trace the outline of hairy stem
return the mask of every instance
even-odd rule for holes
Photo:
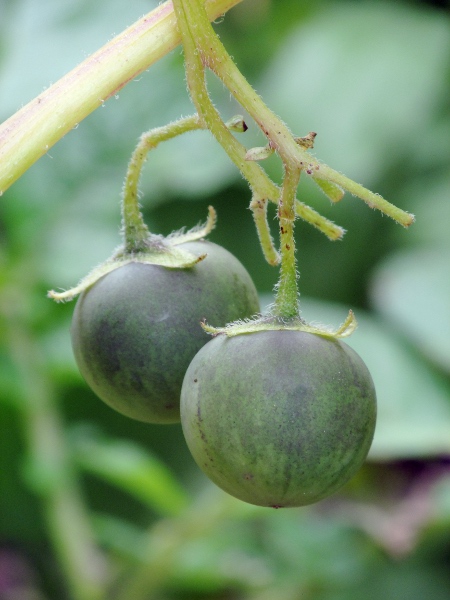
[[[277,292],[273,312],[274,315],[284,319],[294,318],[299,316],[299,296],[298,291],[295,249],[294,229],[295,213],[295,196],[301,172],[300,166],[295,164],[286,166],[283,185],[283,190],[278,209],[278,213],[280,232],[280,242],[281,264],[279,281],[277,285]]]
[[[266,106],[240,72],[218,39],[208,20],[202,3],[198,0],[174,0],[174,5],[181,32],[185,54],[188,84],[192,98],[201,116],[205,119],[205,123],[238,166],[242,150],[236,148],[234,141],[227,140],[222,133],[224,124],[209,98],[205,80],[204,68],[205,64],[218,73],[222,80],[236,98],[255,120],[268,138],[272,149],[277,150],[283,162],[285,169],[282,193],[278,198],[281,239],[281,267],[275,309],[277,316],[287,318],[298,316],[298,297],[294,234],[295,208],[296,192],[301,172],[308,158],[307,154],[297,143],[287,128]],[[241,171],[249,182],[254,194],[258,197],[267,197],[260,188],[265,176],[253,161],[247,161]],[[272,249],[267,243],[267,230],[262,226],[265,254]]]
[[[203,34],[205,27],[203,6],[198,7],[195,3],[188,0],[174,0],[174,7],[180,29],[185,55],[187,80],[192,100],[200,116],[204,121],[205,126],[209,129],[248,182],[254,195],[278,203],[281,193],[279,187],[273,183],[262,168],[254,162],[246,160],[247,149],[239,143],[226,126],[212,102],[209,96],[205,79],[204,66],[202,58],[207,50],[209,43],[214,44],[217,37],[211,27],[212,36],[205,39]],[[344,230],[319,214],[313,209],[297,201],[296,210],[298,215],[327,235],[332,240],[340,239],[344,235]],[[231,65],[236,69],[232,60],[228,57]],[[248,110],[247,103],[241,103]],[[197,44],[201,44],[200,51]]]
[[[149,237],[149,231],[144,221],[139,207],[138,188],[141,172],[149,151],[155,148],[161,143],[189,131],[203,128],[198,115],[194,115],[179,120],[168,125],[148,131],[142,135],[130,159],[123,189],[122,212],[122,231],[124,239],[125,251],[129,253],[141,251]]]
[[[340,186],[365,201],[368,205],[381,211],[406,227],[414,223],[414,216],[396,207],[377,194],[375,194],[325,165],[312,156],[303,145],[298,143],[284,123],[268,108],[239,70],[215,33],[208,19],[202,2],[198,0],[173,0],[178,17],[189,21],[179,26],[189,32],[189,23],[195,24],[195,33],[191,33],[193,49],[187,55],[188,69],[197,70],[194,59],[201,61],[203,66],[209,67],[221,80],[235,98],[249,113],[269,140],[271,145],[279,154],[284,163],[294,161],[301,165],[307,174],[322,181],[329,181],[328,190],[332,189],[332,195],[338,198]],[[256,181],[249,178],[246,173],[242,171],[253,189],[258,189],[256,182],[262,183],[265,175],[252,171]],[[274,200],[273,195],[269,191],[270,184],[264,180],[266,191],[258,190],[262,196]],[[323,216],[318,219],[315,215],[313,225],[321,227]],[[186,48],[187,37],[182,33],[183,44]],[[196,86],[190,88],[195,101]],[[225,146],[219,137],[217,138],[220,143]],[[198,50],[197,56],[191,55]],[[183,8],[177,11],[177,5]],[[337,236],[330,239],[338,239]]]
[[[259,239],[263,253],[268,263],[274,266],[280,263],[280,257],[274,246],[267,219],[267,200],[254,196],[250,204]]]
[[[282,160],[284,155],[290,154],[293,159],[307,163],[308,155],[295,141],[287,126],[270,110],[241,73],[217,36],[207,18],[203,4],[198,0],[178,0],[175,4],[179,2],[185,7],[190,23],[195,23],[196,43],[200,51],[203,63],[211,69],[222,81],[236,99],[249,113],[269,140],[272,148],[280,153]]]
[[[236,139],[226,126],[210,99],[206,84],[204,66],[197,48],[197,35],[203,26],[202,22],[197,21],[195,13],[189,3],[184,0],[174,0],[173,4],[181,35],[185,56],[187,82],[191,97],[199,115],[206,126],[225,150],[231,159],[240,170],[249,183],[251,187],[258,187],[263,196],[279,196],[279,190],[265,175],[262,169],[257,165],[246,160],[247,149],[241,144]]]

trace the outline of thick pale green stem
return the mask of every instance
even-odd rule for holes
[[[166,126],[151,130],[142,135],[130,159],[123,189],[122,212],[122,231],[124,239],[125,251],[129,253],[136,252],[143,250],[149,237],[149,231],[144,221],[140,210],[138,197],[139,193],[138,188],[141,172],[149,151],[155,148],[161,143],[189,131],[203,128],[197,114],[177,121]]]
[[[171,1],[167,1],[143,17],[88,58],[12,116],[0,126],[0,195],[62,137],[125,85],[177,46],[181,41]],[[205,7],[209,19],[215,19],[243,0],[207,0]]]

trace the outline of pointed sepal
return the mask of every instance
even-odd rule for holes
[[[238,321],[229,324],[224,327],[215,328],[203,322],[200,324],[205,332],[214,336],[221,334],[231,337],[263,331],[284,330],[301,331],[318,335],[325,337],[339,339],[349,337],[355,330],[357,326],[357,322],[354,313],[350,310],[344,322],[336,329],[321,325],[311,325],[299,317],[287,320],[271,316],[260,316],[250,320]]]

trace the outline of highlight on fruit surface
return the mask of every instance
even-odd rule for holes
[[[356,352],[340,340],[301,331],[264,331],[231,337],[218,335],[202,348],[190,364],[184,379],[181,396],[181,416],[183,431],[189,448],[198,465],[211,480],[228,493],[248,503],[270,507],[293,507],[311,504],[336,492],[358,471],[367,456],[373,437],[376,419],[376,396],[373,381],[365,364]]]

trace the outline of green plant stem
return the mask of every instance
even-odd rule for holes
[[[266,261],[273,266],[279,264],[280,260],[280,256],[274,246],[267,218],[267,200],[254,196],[250,204],[259,239]]]
[[[196,15],[189,3],[182,0],[174,0],[173,4],[181,35],[185,56],[187,82],[191,97],[199,115],[205,125],[224,148],[231,159],[240,170],[252,188],[258,188],[259,194],[263,197],[274,197],[274,189],[268,179],[261,177],[263,172],[260,166],[247,161],[245,157],[247,150],[232,134],[228,129],[210,99],[206,84],[203,62],[197,48],[197,42],[196,37],[203,25],[196,20]],[[275,186],[275,197],[279,197],[279,189]]]
[[[405,226],[411,225],[414,217],[391,204],[382,198],[316,160],[307,150],[312,146],[316,134],[312,132],[304,138],[295,138],[286,126],[265,104],[238,69],[215,33],[201,0],[173,0],[184,49],[187,79],[190,94],[200,117],[248,181],[252,191],[252,210],[256,205],[255,219],[264,254],[269,261],[274,260],[275,256],[264,215],[255,203],[255,199],[266,198],[279,203],[281,268],[274,313],[284,320],[299,316],[297,278],[293,229],[296,209],[296,190],[302,171],[316,179],[320,188],[335,202],[342,198],[342,188],[360,197],[370,206],[379,209]],[[260,154],[245,149],[229,132],[209,97],[205,77],[205,67],[211,69],[221,80],[235,98],[251,115],[269,141],[267,151],[276,150],[284,165],[284,178],[282,194],[255,162]],[[322,218],[317,219],[312,215],[312,224],[323,223]],[[261,158],[267,156],[262,148]]]
[[[221,80],[235,98],[249,113],[269,140],[271,145],[279,154],[284,164],[296,162],[302,166],[307,174],[341,187],[365,201],[368,205],[381,211],[406,227],[414,223],[414,216],[396,207],[379,196],[320,162],[299,145],[286,126],[266,105],[238,69],[215,33],[208,19],[201,0],[174,0],[174,5],[179,23],[186,54],[188,77],[194,85],[189,87],[200,114],[202,114],[201,105],[207,105],[207,95],[200,85],[200,70],[198,62],[210,68]],[[250,176],[241,169],[253,189],[257,189],[261,196],[274,200],[273,190],[264,175],[250,168]],[[219,129],[216,124],[217,132],[211,129],[218,140],[226,149],[233,160],[233,150],[229,151],[226,147],[228,140],[218,135]],[[189,70],[195,71],[198,76],[190,75]],[[266,189],[258,188],[256,182]],[[194,26],[196,31],[189,31]]]
[[[204,118],[206,124],[237,165],[249,182],[254,194],[256,190],[260,197],[266,197],[268,190],[263,188],[265,177],[261,169],[252,161],[242,162],[242,153],[246,150],[231,136],[225,136],[223,131],[225,127],[220,116],[210,100],[206,86],[204,64],[211,68],[218,63],[226,66],[218,72],[225,72],[229,67],[234,75],[232,79],[227,76],[223,78],[224,83],[258,123],[270,142],[272,147],[278,151],[285,167],[283,186],[281,198],[278,193],[281,240],[280,250],[281,256],[281,264],[280,277],[275,305],[275,314],[281,318],[291,318],[299,315],[297,277],[295,262],[295,245],[293,231],[295,216],[295,204],[297,187],[305,159],[301,153],[303,160],[299,160],[297,154],[300,148],[286,127],[265,105],[238,70],[220,42],[206,17],[203,5],[197,0],[174,0],[174,6],[181,33],[185,55],[188,84],[192,98],[200,116]]]
[[[308,162],[309,156],[295,141],[291,133],[284,123],[268,108],[239,70],[214,31],[208,20],[201,0],[175,0],[174,5],[180,3],[184,6],[189,22],[195,24],[195,45],[200,50],[199,59],[217,75],[235,98],[249,113],[269,140],[272,148],[278,152],[283,162],[289,161]]]
[[[109,98],[179,44],[180,38],[171,1],[167,1],[140,19],[85,60],[16,113],[0,126],[0,195],[60,139]],[[214,20],[243,0],[207,0],[205,7],[209,19]]]
[[[29,332],[29,327],[21,314],[24,292],[23,288],[15,299],[16,290],[3,290],[2,309],[9,345],[22,388],[20,407],[28,454],[26,474],[29,483],[39,497],[48,526],[48,530],[55,557],[63,575],[72,600],[102,600],[106,577],[104,558],[95,546],[88,518],[72,466],[64,437],[63,425],[58,410],[54,391],[42,360],[42,351]]]
[[[185,55],[187,80],[192,100],[205,125],[212,133],[247,180],[255,197],[265,198],[277,204],[280,197],[280,188],[273,183],[261,167],[253,161],[246,160],[247,148],[240,144],[227,128],[213,104],[209,96],[205,79],[204,66],[202,59],[209,43],[214,44],[217,37],[211,27],[212,35],[205,40],[203,35],[204,31],[204,10],[199,12],[196,4],[183,0],[174,0],[174,8],[182,38]],[[302,218],[320,230],[332,240],[340,239],[344,235],[344,230],[322,216],[313,209],[297,201],[296,206],[296,213]],[[235,67],[233,61],[229,58],[230,63]]]
[[[280,232],[280,242],[281,264],[279,280],[273,311],[274,315],[283,319],[299,317],[299,306],[298,279],[296,264],[294,231],[295,211],[295,196],[302,168],[294,163],[285,169],[282,195],[279,204],[278,213]]]
[[[150,150],[155,149],[160,143],[171,139],[186,132],[203,128],[198,115],[194,115],[179,120],[166,126],[150,130],[142,135],[130,159],[123,189],[122,212],[122,231],[124,239],[125,251],[130,253],[142,250],[149,237],[149,231],[144,221],[139,207],[138,194],[139,181],[143,165]]]

